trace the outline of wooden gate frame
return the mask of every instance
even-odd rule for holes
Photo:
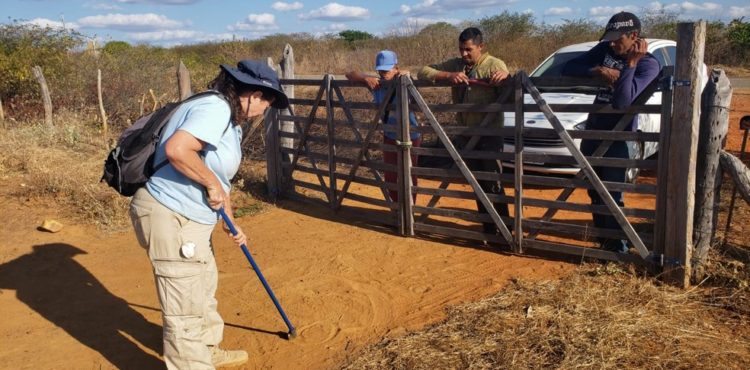
[[[516,114],[514,134],[516,150],[513,157],[518,165],[523,163],[524,111],[533,108],[543,112],[552,125],[555,133],[568,149],[578,166],[582,168],[576,179],[589,184],[601,196],[605,203],[600,211],[606,208],[617,220],[626,236],[636,248],[639,256],[627,255],[616,256],[609,252],[591,248],[571,246],[535,240],[536,234],[533,229],[524,237],[523,230],[523,165],[514,166],[515,191],[514,202],[516,213],[512,230],[507,227],[478,183],[477,178],[467,167],[460,154],[417,89],[410,77],[404,76],[383,87],[388,88],[387,97],[381,104],[348,103],[344,98],[339,86],[361,86],[347,81],[338,82],[330,75],[307,85],[319,85],[316,98],[305,102],[312,105],[312,110],[306,119],[297,118],[295,125],[300,133],[288,179],[293,173],[301,154],[311,155],[307,141],[311,125],[323,121],[315,117],[319,106],[326,104],[326,115],[329,167],[328,172],[318,169],[315,158],[311,156],[310,160],[330,207],[335,210],[340,209],[345,198],[356,200],[359,196],[349,192],[350,185],[357,177],[356,172],[364,160],[372,161],[369,151],[373,149],[372,142],[379,121],[386,109],[397,112],[398,152],[398,189],[401,195],[414,194],[416,190],[411,182],[411,148],[409,118],[410,103],[415,106],[425,115],[430,125],[444,145],[464,179],[472,186],[473,191],[502,235],[502,239],[517,253],[523,253],[523,247],[579,255],[583,254],[596,258],[635,262],[658,262],[657,248],[650,252],[621,209],[610,196],[605,185],[597,176],[588,160],[575,145],[571,136],[562,126],[551,107],[545,102],[529,77],[520,71],[513,79],[513,89],[508,89],[496,103],[488,106],[476,106],[481,112],[489,112],[481,124],[486,125],[492,116],[511,107],[501,102],[514,91],[514,101],[512,108]],[[389,198],[388,189],[394,187],[385,183],[376,169],[370,168],[375,180],[368,180],[368,184],[380,187],[384,198],[391,208],[398,211],[398,233],[407,236],[415,235],[415,206],[410,195],[401,197],[397,203]],[[361,144],[357,151],[356,159],[346,175],[336,174],[336,144],[334,124],[344,122],[353,132],[357,143]],[[352,106],[361,110],[366,105],[377,109],[368,126],[364,138],[357,129],[362,127],[362,123],[356,123],[350,110]],[[669,129],[668,118],[671,113],[671,92],[663,96],[661,137],[668,136]],[[640,111],[634,108],[621,111],[595,107],[587,112],[612,113],[624,113],[625,117],[618,123],[618,129],[622,129],[633,115]],[[591,158],[601,157],[612,141],[612,136],[603,134],[602,142]],[[335,120],[334,108],[342,108],[346,121]],[[524,90],[532,96],[536,104],[528,105],[523,103]],[[657,204],[664,204],[663,186],[658,186]],[[566,189],[558,196],[557,201],[565,201],[572,191]],[[480,135],[472,132],[469,144],[476,145]],[[662,227],[658,225],[661,212],[657,208],[655,228],[661,233]],[[551,219],[556,210],[548,210],[542,221]],[[339,179],[344,179],[343,187],[339,192],[336,185]],[[470,107],[463,104],[451,109],[465,110]],[[649,88],[648,95],[656,89],[655,81]],[[660,158],[659,173],[665,173]],[[644,102],[647,98],[642,96],[635,104]],[[440,196],[433,193],[432,204]],[[392,105],[388,103],[395,93],[396,97]],[[447,182],[441,182],[441,189],[447,187]],[[426,225],[420,225],[420,230],[425,231]],[[271,119],[280,120],[277,114]],[[660,140],[660,145],[666,144],[665,140]],[[330,179],[327,185],[324,175]]]
[[[391,84],[386,93],[386,99],[378,107],[373,117],[368,123],[369,128],[365,137],[357,130],[355,120],[351,112],[351,108],[345,99],[340,87],[352,85],[347,81],[337,82],[332,74],[326,74],[322,79],[315,99],[311,100],[312,108],[302,128],[299,121],[294,121],[296,129],[300,134],[299,139],[292,157],[291,170],[284,177],[291,179],[297,166],[298,161],[302,152],[309,157],[312,167],[317,171],[316,175],[322,188],[327,189],[324,193],[329,204],[335,210],[340,209],[343,201],[349,194],[349,188],[361,163],[365,160],[372,161],[373,159],[369,151],[376,128],[385,111],[389,106],[388,102],[395,92],[397,84]],[[356,157],[354,164],[345,178],[343,188],[338,192],[338,175],[336,171],[336,153],[335,124],[343,121],[336,121],[334,111],[336,107],[341,107],[346,118],[343,122],[353,133],[356,143],[361,144]],[[325,103],[328,146],[328,170],[329,184],[326,183],[314,157],[310,155],[310,150],[307,143],[312,125],[318,120],[317,115],[318,108]],[[390,197],[388,190],[388,185],[377,170],[370,168],[369,169],[374,178],[373,184],[379,187],[386,202],[395,203]],[[279,121],[278,115],[274,115],[270,120]],[[279,127],[278,122],[274,122],[270,127]]]

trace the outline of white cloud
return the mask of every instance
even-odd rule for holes
[[[119,10],[122,8],[115,4],[103,3],[96,3],[88,2],[90,3],[85,3],[83,7],[96,10]]]
[[[152,13],[144,14],[113,14],[90,16],[84,17],[78,20],[78,24],[82,27],[87,28],[101,28],[122,30],[129,31],[141,31],[145,32],[149,31],[158,30],[173,29],[182,27],[184,23],[170,19],[165,16]]]
[[[119,3],[131,4],[142,3],[160,4],[171,5],[185,5],[197,3],[202,0],[115,0]]]
[[[731,18],[735,18],[746,17],[750,16],[750,6],[741,7],[737,6],[731,6],[729,10],[729,14]]]
[[[416,34],[426,27],[426,26],[440,22],[444,22],[455,25],[459,24],[462,20],[450,18],[437,18],[415,17],[405,17],[402,21],[385,32],[386,34],[405,35],[412,35]]]
[[[325,29],[327,31],[333,32],[337,32],[345,30],[348,28],[347,24],[343,23],[333,23],[328,25]]]
[[[720,4],[713,3],[707,2],[700,4],[692,3],[687,1],[680,4],[682,8],[686,13],[707,12],[713,12],[720,11],[722,8]]]
[[[325,26],[316,26],[314,32],[311,33],[315,37],[324,37],[332,35],[336,35],[340,32],[351,28],[347,24],[343,23],[332,23]]]
[[[152,43],[158,43],[164,45],[176,45],[184,43],[182,42],[189,43],[203,42],[231,40],[236,37],[230,33],[225,33],[213,34],[190,30],[163,30],[165,31],[144,32],[128,33],[132,40],[136,41]]]
[[[44,18],[36,18],[31,20],[22,22],[24,24],[29,24],[38,26],[44,28],[63,29],[75,29],[80,26],[74,22],[68,22],[56,21]]]
[[[430,13],[434,12],[437,8],[436,4],[438,0],[425,0],[420,3],[411,6],[404,4],[400,6],[400,14],[413,14]]]
[[[308,13],[299,15],[299,19],[307,20],[344,21],[363,20],[369,18],[370,14],[369,10],[365,8],[353,6],[347,6],[336,3],[330,3],[320,8],[312,11]]]
[[[701,16],[702,17],[706,15],[723,15],[722,9],[722,5],[713,2],[695,3],[687,1],[680,3],[673,3],[663,4],[657,1],[649,4],[646,8],[647,10],[657,12],[664,11],[672,13]],[[730,9],[730,15],[731,13],[731,7]]]
[[[460,9],[479,9],[507,5],[518,2],[520,0],[422,0],[421,2],[413,5],[408,5],[404,4],[400,6],[399,10],[396,14],[415,16],[423,16],[439,14]]]
[[[237,22],[233,25],[228,26],[229,31],[241,31],[264,32],[275,30],[279,28],[275,21],[275,15],[268,13],[264,13],[260,14],[249,14],[244,21]]]
[[[544,15],[553,15],[557,16],[561,15],[565,15],[573,13],[573,10],[569,7],[553,7],[546,10],[545,9]]]
[[[615,14],[623,11],[635,13],[639,10],[636,6],[630,5],[620,6],[615,7],[607,6],[602,6],[594,7],[589,10],[589,15],[593,17],[599,17],[599,18],[603,17],[607,19]]]
[[[274,10],[281,11],[290,11],[302,9],[305,6],[300,2],[287,3],[283,2],[274,2],[271,6]]]

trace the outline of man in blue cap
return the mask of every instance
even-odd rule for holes
[[[365,84],[371,92],[373,96],[373,102],[379,105],[386,99],[386,89],[381,88],[381,81],[389,81],[402,75],[408,75],[408,72],[403,72],[398,69],[398,61],[396,53],[390,50],[382,50],[376,55],[375,68],[379,77],[372,76],[358,71],[347,72],[346,76],[350,81],[361,82]],[[398,118],[394,113],[386,110],[381,120],[385,126],[383,142],[387,145],[397,145],[398,134],[396,130]],[[384,151],[383,155],[383,159],[386,164],[396,165],[397,159],[397,153],[394,151]],[[414,129],[410,131],[410,138],[413,147],[419,147],[421,144],[421,135],[418,131]],[[384,171],[385,181],[394,184],[397,182],[397,173],[394,171]],[[415,114],[411,111],[409,115],[410,126],[415,129],[418,125]],[[389,195],[394,202],[398,200],[398,190],[389,190]],[[418,159],[417,155],[411,154],[411,163],[416,164]],[[412,175],[412,185],[417,186],[417,177]],[[391,103],[395,97],[395,93],[391,98]]]
[[[594,104],[609,104],[616,109],[628,108],[641,93],[659,74],[660,66],[656,58],[648,52],[648,43],[641,35],[641,22],[634,14],[627,12],[620,12],[611,17],[599,43],[587,52],[571,60],[563,67],[562,74],[572,76],[591,77],[601,81],[608,86],[600,90],[595,99]],[[586,130],[613,130],[623,114],[590,114],[586,124]],[[625,182],[627,169],[623,167],[593,167],[601,181]],[[614,141],[603,157],[610,158],[630,158],[627,141]],[[623,254],[628,252],[627,240],[600,238],[601,248]],[[617,221],[613,216],[593,213],[592,217],[596,228],[621,229]],[[592,155],[602,141],[585,139],[581,143],[581,150],[586,157]],[[593,205],[604,205],[603,201],[596,190],[590,189],[588,192]],[[608,192],[620,207],[624,206],[623,194],[619,191]],[[637,115],[635,115],[625,130],[637,130]]]

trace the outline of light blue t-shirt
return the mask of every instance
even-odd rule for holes
[[[237,172],[241,159],[241,145],[242,131],[239,126],[230,123],[231,112],[228,103],[222,98],[216,95],[211,95],[183,103],[176,111],[165,128],[160,144],[155,154],[154,163],[159,164],[166,159],[164,144],[175,131],[184,130],[206,144],[203,151],[205,155],[204,162],[207,166],[218,178],[227,193],[231,189],[230,180]],[[189,219],[202,224],[215,224],[218,219],[218,213],[209,207],[206,196],[205,187],[191,180],[170,165],[166,165],[157,171],[147,182],[146,187],[152,196],[169,209]]]

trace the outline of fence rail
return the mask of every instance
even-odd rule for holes
[[[617,111],[610,106],[586,104],[546,104],[540,91],[581,90],[589,81],[572,78],[541,79],[528,77],[521,71],[507,82],[499,100],[489,105],[442,103],[450,85],[411,80],[405,76],[383,85],[387,95],[382,104],[373,103],[364,85],[325,75],[318,79],[282,79],[282,85],[297,86],[294,111],[277,112],[269,126],[275,141],[283,138],[294,142],[293,147],[280,147],[278,166],[270,171],[278,174],[280,195],[306,201],[394,227],[403,235],[437,236],[480,241],[507,247],[522,254],[525,249],[548,251],[611,260],[647,263],[665,258],[655,255],[658,226],[656,204],[667,181],[658,175],[663,172],[659,160],[650,158],[609,158],[602,156],[613,141],[664,144],[665,136],[658,132],[623,131],[635,113],[658,115],[666,126],[671,114],[660,105],[644,104],[657,90],[665,101],[672,101],[672,89],[661,89],[660,81],[669,80],[673,69],[666,68],[660,80],[654,81],[631,107]],[[566,130],[556,117],[561,113],[611,113],[625,115],[614,131]],[[489,127],[490,117],[477,127],[457,126],[453,115],[464,112],[483,112],[490,116],[512,111],[517,117],[513,127]],[[637,183],[599,181],[592,166],[640,169],[649,172],[648,181]],[[627,239],[636,247],[637,255],[623,255],[596,248],[595,241],[598,237]],[[614,216],[620,224],[620,229],[596,228],[589,223],[591,213]],[[544,113],[554,128],[524,127],[524,113]],[[481,138],[501,138],[503,143],[515,147],[513,152],[476,147]],[[618,207],[607,191],[622,191],[629,197],[639,199],[637,207]],[[584,156],[578,148],[578,139],[601,140],[601,146],[591,156]],[[497,171],[470,169],[466,161],[498,161]],[[532,170],[546,166],[570,169],[570,177],[553,176]],[[498,182],[506,189],[504,194],[486,193],[479,184],[482,180]],[[567,152],[554,154],[529,151],[529,146],[566,148]],[[606,200],[604,205],[592,205],[583,194],[593,190]],[[420,133],[430,145],[412,146],[411,131]],[[386,112],[398,118],[396,126],[383,124],[381,119]],[[416,113],[421,125],[415,128],[408,125],[410,112]],[[485,233],[481,225],[494,223],[499,234]],[[296,132],[278,131],[282,123],[293,124]],[[396,152],[396,161],[388,163],[382,157],[387,152]],[[499,213],[494,204],[505,204],[509,210],[508,215]],[[301,87],[306,87],[314,97],[301,99]],[[398,140],[383,141],[385,134],[395,135]],[[535,104],[524,103],[524,95],[534,98]],[[484,206],[485,212],[477,211],[476,200]],[[420,158],[420,163],[411,163],[412,154]],[[281,154],[292,159],[283,162]]]

